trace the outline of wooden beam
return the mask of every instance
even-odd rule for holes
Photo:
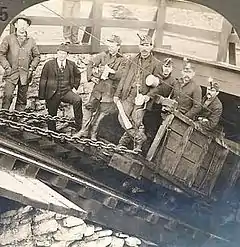
[[[164,25],[166,17],[166,0],[159,0],[158,11],[157,18],[156,33],[155,40],[154,44],[156,48],[160,48],[161,47],[163,43]]]
[[[27,178],[18,174],[11,172],[0,171],[0,195],[9,199],[17,201],[24,204],[43,209],[48,210],[54,211],[59,213],[66,214],[82,218],[84,218],[87,216],[87,212],[82,209],[59,194],[41,182],[36,179],[32,178]]]
[[[101,23],[100,23],[102,18],[103,4],[102,0],[94,0],[93,5],[93,24],[92,35],[93,35],[91,38],[91,49],[92,53],[96,53],[100,51],[101,30]]]
[[[174,0],[170,0],[172,1],[167,1],[167,7],[181,9],[186,10],[190,10],[196,12],[203,12],[207,13],[218,14],[217,12],[211,9],[199,4],[188,2],[190,1],[184,1]]]
[[[160,126],[156,135],[153,142],[152,143],[147,154],[146,158],[150,161],[154,158],[155,154],[159,147],[159,145],[164,135],[166,130],[171,123],[174,118],[174,116],[175,115],[171,114],[167,116],[167,117]]]
[[[44,17],[44,18],[40,16],[29,16],[29,17],[32,21],[32,25],[45,25],[50,26],[48,25],[55,26],[61,26],[66,25],[73,22],[78,25],[81,26],[92,26],[93,24],[93,20],[89,18],[68,18],[62,19],[59,17]]]
[[[229,53],[229,63],[235,65],[236,65],[236,44],[234,43],[229,42],[229,49],[228,47]],[[234,33],[234,30],[233,27],[231,33]]]
[[[90,45],[70,45],[70,54],[83,54],[92,53]],[[58,45],[56,44],[53,45],[38,45],[39,49],[41,54],[51,54],[55,53]],[[138,45],[122,45],[121,51],[124,53],[138,53],[139,51]],[[103,51],[107,49],[107,47],[103,45],[101,46],[100,47],[100,51]],[[166,49],[170,49],[172,47],[168,45],[164,45],[166,46],[162,46],[162,48]]]
[[[156,6],[158,2],[158,0],[138,0],[134,2],[134,4],[139,5],[143,5]],[[133,1],[131,0],[104,0],[105,3],[123,4],[133,4]],[[87,1],[91,1],[92,3],[92,0],[85,0]]]
[[[236,44],[234,43],[229,43],[229,63],[233,65],[236,65]]]
[[[154,31],[155,33],[155,28],[150,28],[148,31],[148,36],[153,37]],[[158,14],[158,8],[154,15],[153,21],[156,22]]]
[[[17,159],[14,157],[7,155],[2,155],[1,159],[0,157],[0,161],[1,167],[2,167],[8,170],[12,170],[14,166]]]
[[[197,40],[204,40],[208,41],[208,40],[216,42],[218,42],[220,38],[220,32],[212,31],[199,28],[191,27],[182,25],[167,23],[165,23],[164,26],[164,32],[177,34],[182,35],[188,37],[192,37]]]
[[[79,54],[84,54],[91,53],[91,46],[89,45],[70,45],[70,53]],[[57,45],[53,44],[51,45],[47,45],[39,44],[38,47],[41,54],[52,54],[56,53]]]
[[[92,34],[92,28],[91,26],[87,26],[85,29],[82,39],[81,43],[82,42],[84,44],[88,44],[90,39],[90,34]],[[89,19],[92,19],[93,15],[93,7],[92,7],[89,15]]]
[[[222,31],[221,31],[219,44],[218,46],[217,61],[225,62],[227,57],[228,45],[228,39],[231,33],[232,29],[232,25],[225,19],[223,19],[222,27]]]
[[[101,26],[106,27],[113,27],[130,28],[136,29],[143,28],[152,28],[152,29],[157,27],[157,25],[155,21],[148,21],[130,20],[118,20],[102,19],[102,21],[100,21],[101,25]]]
[[[237,34],[238,33],[231,33],[229,37],[229,40],[227,40],[231,43],[235,43],[238,44],[240,40]]]
[[[170,33],[179,34],[188,37],[192,37],[196,39],[208,40],[218,42],[220,37],[220,32],[185,26],[176,24],[168,23],[164,23],[166,20],[162,20],[163,27],[161,27],[165,33]],[[112,27],[131,28],[136,29],[145,28],[150,29],[149,31],[152,36],[156,28],[158,28],[156,20],[156,13],[153,21],[149,21],[127,20],[113,20],[105,19],[99,20],[98,24],[103,27]],[[69,21],[73,22],[81,26],[87,26],[86,31],[90,32],[93,25],[93,20],[90,18],[70,18],[63,20],[58,17],[45,17],[44,19],[41,17],[35,17],[29,16],[33,21],[33,25],[42,25],[61,26],[65,24],[69,23]],[[231,42],[238,41],[238,37],[234,37],[237,35],[231,35]],[[87,38],[83,38],[87,41],[83,43],[88,43],[89,40]],[[84,33],[85,37],[88,34]],[[163,18],[163,16],[160,17]]]

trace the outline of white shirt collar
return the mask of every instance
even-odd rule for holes
[[[58,67],[61,68],[62,63],[65,69],[66,66],[66,59],[63,61],[61,61],[57,59]]]

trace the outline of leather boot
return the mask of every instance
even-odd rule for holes
[[[124,132],[124,133],[120,139],[118,145],[119,146],[123,146],[127,147],[131,141],[132,138],[131,137],[128,133],[129,132]]]
[[[87,138],[88,136],[88,130],[84,129],[81,130],[75,134],[72,136],[76,138],[81,138],[82,137]]]
[[[98,123],[95,122],[92,126],[91,133],[90,131],[90,136],[91,140],[96,141],[97,141],[97,135],[98,127]]]

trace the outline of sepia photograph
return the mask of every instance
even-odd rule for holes
[[[240,76],[240,21],[238,0],[223,2],[216,0],[15,0],[2,0],[0,4],[0,230],[0,247],[210,247],[238,247],[240,239]]]

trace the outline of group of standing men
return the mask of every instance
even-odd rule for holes
[[[87,66],[87,79],[95,84],[89,101],[85,106],[89,113],[89,117],[83,121],[81,97],[77,93],[81,78],[81,73],[75,63],[67,59],[69,48],[67,44],[61,44],[57,50],[57,57],[46,62],[43,68],[39,84],[39,99],[45,99],[49,115],[55,116],[61,102],[71,103],[73,107],[77,132],[74,137],[90,137],[96,141],[99,124],[104,117],[119,110],[118,120],[125,131],[119,141],[119,145],[127,146],[133,141],[135,151],[141,151],[143,143],[147,140],[143,120],[146,110],[151,108],[153,102],[162,103],[165,98],[170,98],[176,101],[178,110],[186,116],[195,121],[195,125],[214,130],[218,123],[222,112],[222,105],[217,96],[219,92],[219,87],[218,83],[211,81],[205,97],[202,99],[201,87],[193,81],[195,73],[190,63],[185,61],[180,77],[176,79],[172,77],[173,63],[171,59],[167,58],[162,62],[155,58],[152,52],[153,47],[152,38],[148,36],[140,36],[139,53],[132,58],[128,59],[121,54],[121,38],[115,34],[107,39],[107,50],[95,56]],[[27,91],[33,72],[40,61],[40,55],[35,40],[27,36],[27,29],[31,24],[31,20],[24,16],[19,16],[12,22],[16,29],[14,33],[5,37],[0,46],[0,63],[5,70],[4,78],[5,82],[4,94],[2,107],[9,110],[13,97],[13,92],[18,84],[16,110],[24,111],[27,101]],[[50,130],[56,131],[56,125],[54,121],[49,121],[48,126]]]

